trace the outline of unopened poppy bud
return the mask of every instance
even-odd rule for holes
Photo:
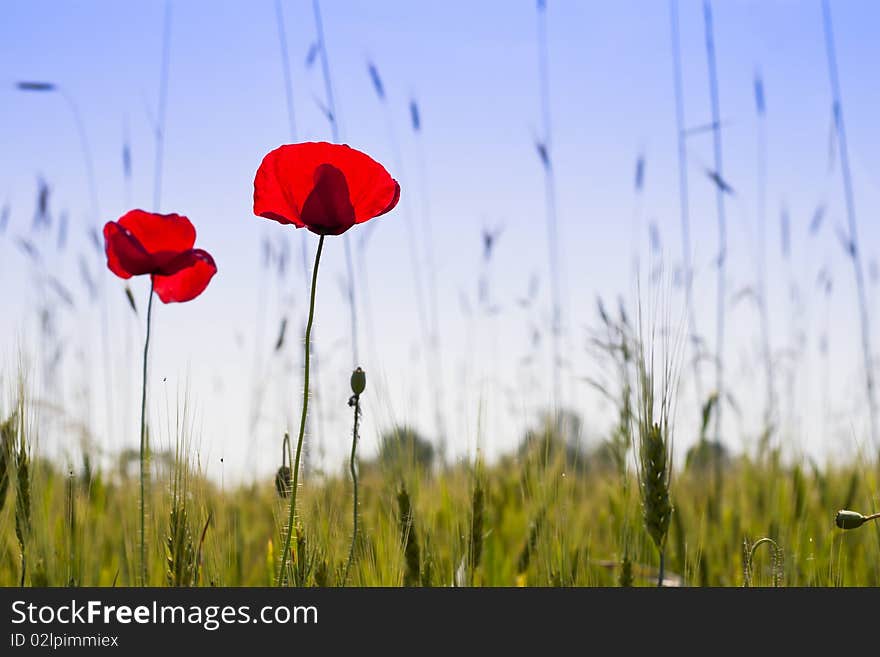
[[[364,392],[366,384],[365,372],[359,367],[353,371],[351,378],[351,388],[354,395],[359,395]]]
[[[291,491],[291,471],[289,467],[283,464],[277,471],[275,479],[275,484],[278,495],[282,498],[287,498]]]
[[[842,529],[854,529],[859,527],[868,519],[860,513],[848,510],[839,510],[836,516],[836,525]]]

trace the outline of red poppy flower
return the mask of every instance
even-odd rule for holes
[[[304,227],[319,235],[340,235],[354,225],[389,212],[396,206],[400,195],[400,187],[383,166],[364,153],[345,145],[322,142],[310,142],[280,146],[266,155],[257,171],[254,182],[254,214],[299,228]]]
[[[176,214],[165,215],[146,212],[142,210],[131,210],[115,222],[108,222],[103,229],[108,268],[124,280],[136,275],[150,274],[155,291],[164,303],[189,301],[202,293],[218,269],[210,253],[200,249],[193,249],[197,231],[186,217]]]

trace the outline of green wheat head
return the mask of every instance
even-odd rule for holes
[[[14,448],[13,444],[16,415],[14,412],[11,416],[0,425],[0,510],[1,512],[5,504],[10,477],[11,464],[14,458],[13,452]]]
[[[668,530],[672,512],[669,494],[671,474],[668,443],[659,424],[653,423],[646,427],[640,438],[639,456],[640,460],[640,486],[642,495],[643,517],[646,530],[658,549],[662,549]]]

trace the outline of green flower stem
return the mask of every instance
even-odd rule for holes
[[[343,586],[346,584],[353,559],[356,543],[358,527],[358,482],[356,464],[356,447],[358,439],[358,427],[360,411],[359,397],[356,393],[353,398],[354,414],[354,419],[350,460],[350,471],[353,483],[353,532],[349,554],[342,582]]]
[[[147,572],[145,538],[145,497],[146,451],[146,406],[148,359],[150,336],[152,306],[154,294],[154,284],[151,276],[151,284],[147,312],[146,332],[143,361],[142,397],[141,410],[139,462],[140,460],[140,502],[139,506],[140,516],[140,573],[139,582],[141,586],[146,586]]]
[[[321,235],[317,249],[312,276],[309,313],[305,336],[304,373],[304,387],[301,420],[293,468],[288,522],[284,539],[284,545],[276,584],[281,587],[286,581],[285,577],[291,543],[291,538],[295,528],[295,508],[298,489],[298,479],[300,467],[301,454],[307,415],[309,392],[310,353],[310,338],[314,315],[315,301],[318,270],[325,236]]]

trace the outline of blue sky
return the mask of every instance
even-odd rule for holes
[[[324,2],[322,15],[343,140],[381,160],[403,185],[399,209],[377,221],[366,250],[369,291],[373,346],[361,346],[369,381],[362,450],[374,451],[379,430],[395,422],[411,422],[431,435],[431,391],[426,381],[408,229],[421,241],[425,206],[433,230],[449,446],[457,454],[510,449],[550,396],[545,367],[531,387],[532,370],[520,364],[529,347],[530,323],[543,324],[549,312],[543,178],[534,143],[541,131],[535,2]],[[299,410],[299,329],[307,293],[301,253],[311,260],[315,236],[256,218],[251,213],[253,175],[264,153],[290,139],[274,1],[207,2],[173,1],[161,211],[186,213],[198,227],[198,244],[214,254],[220,271],[204,295],[190,304],[157,307],[151,370],[153,422],[162,427],[184,396],[191,403],[203,464],[216,477],[222,456],[229,476],[275,468],[281,434]],[[0,288],[5,298],[0,331],[6,363],[13,363],[19,344],[38,361],[36,302],[47,297],[39,274],[15,245],[16,237],[53,241],[31,228],[38,177],[49,181],[53,214],[70,213],[70,241],[64,251],[45,246],[44,267],[75,291],[78,309],[59,313],[59,332],[70,347],[62,398],[74,414],[94,425],[97,443],[112,449],[135,444],[138,359],[143,326],[127,307],[121,282],[108,273],[88,241],[87,228],[116,218],[131,206],[152,209],[154,153],[164,2],[52,2],[35,0],[6,2],[0,32],[0,203],[10,206],[9,226],[0,238]],[[829,171],[830,95],[819,2],[730,0],[713,2],[726,175],[736,194],[728,200],[729,243],[728,376],[741,413],[728,412],[724,438],[734,447],[753,444],[761,409],[758,328],[754,306],[733,296],[754,283],[757,245],[755,75],[759,70],[766,88],[768,141],[767,246],[772,338],[788,415],[785,444],[825,457],[849,454],[865,434],[853,275],[834,230],[846,224],[838,165]],[[583,414],[591,436],[606,429],[611,411],[584,382],[598,366],[585,347],[587,330],[596,325],[595,298],[623,295],[634,305],[633,249],[648,260],[648,223],[656,223],[669,269],[682,262],[668,2],[547,1],[552,128],[565,287],[566,348],[565,403]],[[865,261],[876,256],[880,161],[876,118],[880,89],[872,78],[880,5],[864,2],[831,2]],[[347,444],[348,318],[339,282],[344,275],[343,243],[331,239],[322,265],[317,324],[320,432],[326,467],[338,468]],[[711,345],[714,334],[716,223],[714,189],[702,170],[713,162],[709,133],[688,140],[697,325]],[[310,0],[283,0],[298,140],[329,139],[321,68],[304,61],[316,34]],[[680,1],[686,123],[695,127],[710,121],[702,2]],[[83,118],[96,173],[99,215],[91,211],[83,155],[71,113],[59,95],[20,93],[13,86],[20,79],[53,80],[73,98]],[[481,269],[482,229],[502,227],[491,266],[491,298],[502,312],[493,316],[464,314],[462,297],[473,307]],[[289,246],[293,264],[282,281],[260,268],[263,239]],[[680,392],[678,445],[695,441],[696,401],[687,379]],[[101,278],[102,300],[89,304],[79,279],[79,254]],[[540,279],[538,304],[531,314],[516,305],[534,274]],[[791,258],[780,258],[780,215],[784,207],[791,221]],[[835,292],[829,301],[816,292],[815,278],[824,266],[832,272]],[[271,351],[282,315],[291,317],[290,339],[280,354]],[[424,131],[416,138],[409,125],[407,105],[413,97],[420,105]],[[366,62],[376,64],[388,95],[385,104],[376,99]],[[256,429],[249,427],[255,381],[265,390]],[[130,188],[122,175],[121,152],[127,139],[134,168]],[[818,205],[828,208],[820,234],[810,237],[807,228]],[[635,162],[645,156],[645,190],[633,193]],[[55,430],[45,432],[45,449],[70,450]],[[819,335],[827,329],[830,352],[826,361],[818,354]],[[141,306],[148,290],[140,280],[132,287]],[[670,295],[674,315],[681,312],[680,289]],[[801,304],[791,303],[792,282]]]

